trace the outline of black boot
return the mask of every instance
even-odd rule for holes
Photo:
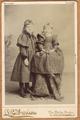
[[[20,83],[19,86],[20,84],[20,95],[21,97],[25,97],[26,95],[24,89],[24,83]]]
[[[29,93],[29,83],[25,83],[25,93]]]

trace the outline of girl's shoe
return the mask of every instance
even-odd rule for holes
[[[63,102],[61,101],[65,98],[62,96],[58,96],[60,97],[55,97],[55,101],[56,100],[60,102]]]
[[[20,96],[24,98],[26,97],[26,94],[23,88],[21,88],[20,92]]]
[[[25,87],[24,90],[25,94],[30,92],[28,90],[29,88],[29,83],[25,83]]]

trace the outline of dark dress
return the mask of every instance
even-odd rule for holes
[[[61,94],[60,93],[60,92],[59,88],[60,90],[61,76],[63,71],[64,65],[64,59],[63,54],[60,48],[59,47],[54,51],[52,51],[48,53],[38,54],[37,55],[37,51],[35,54],[32,59],[31,66],[31,72],[35,74],[36,74],[37,77],[35,86],[34,87],[34,91],[37,91],[34,93],[38,94],[39,93],[41,97],[41,93],[45,91],[45,95],[48,94],[46,95],[50,94],[48,93],[55,94],[55,98],[56,97]],[[52,43],[54,39],[52,38],[54,37],[49,37],[51,38],[47,38],[45,39],[44,48],[46,51],[50,50],[54,50],[53,49]],[[44,76],[44,78],[42,81],[42,77],[40,80],[40,76]],[[55,76],[55,78],[51,76],[54,74]],[[44,89],[44,90],[42,89],[43,87]],[[45,87],[46,86],[48,87]],[[43,97],[43,94],[42,95]]]
[[[29,64],[30,64],[32,57],[35,52],[35,46],[36,38],[32,35],[29,34],[25,32],[24,32],[21,34],[20,35],[17,41],[17,46],[19,47],[20,51],[16,59],[13,69],[11,79],[11,81],[16,81],[25,83],[29,82],[30,78],[30,69],[28,65],[27,67],[24,63],[24,60],[27,58],[29,62]]]

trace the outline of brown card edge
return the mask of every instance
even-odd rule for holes
[[[78,57],[77,61],[78,65],[77,63],[78,73],[77,72],[78,81],[78,106],[77,104],[78,110],[78,117],[76,118],[44,118],[46,119],[42,118],[34,118],[33,120],[37,119],[40,120],[80,120],[80,80],[79,82],[80,74],[80,69],[79,71],[80,66],[80,62],[79,61],[80,57],[79,53],[80,49],[79,51],[80,47],[80,40],[79,42],[80,38],[80,32],[79,34],[80,30],[79,32],[80,28],[80,0],[73,0],[77,2],[77,32],[78,30],[77,35],[78,38],[77,43],[77,48],[78,46],[77,51],[77,56],[78,54],[77,59]],[[9,2],[20,2],[16,0],[1,0],[0,3],[0,120],[3,120],[2,115],[2,35],[1,31],[2,27],[2,21],[1,18],[2,20],[1,6],[2,2],[6,1]],[[34,1],[34,2],[39,0],[35,0],[35,1],[33,0],[29,0],[33,2]],[[16,120],[20,120],[21,118],[16,119],[15,117]],[[26,2],[30,1],[28,0],[24,1]],[[58,1],[56,0],[50,0],[53,1]],[[57,0],[60,1],[65,1],[63,0]],[[43,1],[47,1],[49,0],[45,0]],[[29,119],[29,120],[31,119],[27,118],[25,119]],[[70,1],[72,0],[67,0]],[[6,120],[8,120],[7,118]]]

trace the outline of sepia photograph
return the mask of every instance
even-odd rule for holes
[[[58,2],[3,2],[2,7],[2,103],[2,108],[3,112],[2,113],[4,118],[19,117],[38,118],[44,118],[49,117],[47,118],[66,117],[77,117],[77,3],[73,1],[62,1]]]

